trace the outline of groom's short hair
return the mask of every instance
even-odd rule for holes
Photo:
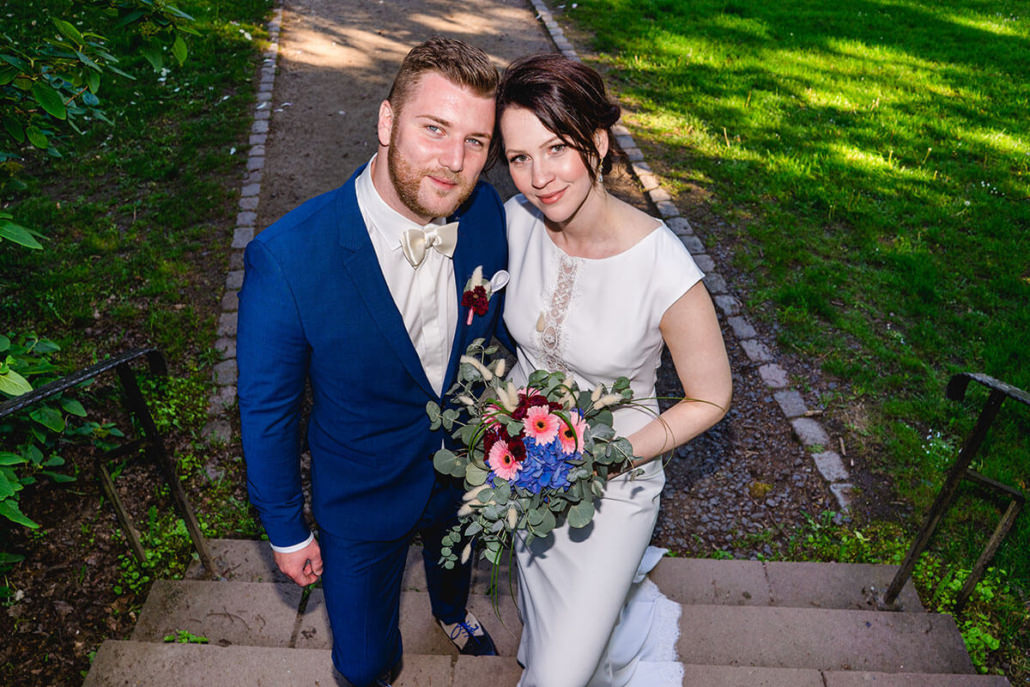
[[[429,72],[437,72],[456,85],[468,88],[480,97],[494,97],[499,79],[498,71],[484,51],[458,40],[438,36],[429,39],[411,49],[402,62],[387,99],[395,110],[401,110],[409,94],[415,87],[423,75]]]

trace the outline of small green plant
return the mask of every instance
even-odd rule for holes
[[[185,630],[176,630],[173,634],[165,635],[163,641],[167,643],[200,644],[205,644],[209,643],[209,639],[201,635],[197,635]]]
[[[130,592],[136,594],[143,593],[155,577],[180,577],[185,567],[184,561],[190,560],[189,550],[191,543],[184,521],[171,513],[160,514],[156,506],[152,506],[148,509],[146,530],[139,535],[144,549],[146,560],[141,562],[128,552],[119,556],[119,565],[122,571],[119,579],[112,589],[119,595]]]

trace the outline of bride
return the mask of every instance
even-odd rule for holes
[[[680,685],[683,672],[673,653],[679,609],[642,578],[661,556],[649,547],[665,479],[661,456],[710,428],[724,415],[731,399],[731,375],[718,321],[699,269],[675,234],[662,222],[607,193],[602,178],[612,168],[611,127],[619,118],[620,108],[608,98],[600,75],[580,63],[554,53],[517,59],[506,69],[498,90],[497,109],[502,155],[519,193],[506,203],[510,274],[504,320],[517,346],[517,363],[511,379],[521,386],[533,369],[560,370],[572,375],[583,389],[627,375],[640,406],[623,408],[615,413],[615,431],[632,442],[636,470],[611,478],[590,526],[579,531],[560,526],[546,539],[516,544],[519,576],[519,599],[524,625],[518,657],[524,669],[519,687],[642,686]],[[659,415],[654,383],[663,345],[667,345],[687,398]]]

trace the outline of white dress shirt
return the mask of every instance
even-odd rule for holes
[[[458,307],[453,261],[435,250],[429,249],[422,263],[415,268],[406,260],[401,249],[401,236],[404,231],[423,226],[399,214],[381,198],[373,183],[371,172],[376,155],[372,159],[355,181],[357,201],[385,280],[430,383],[437,394],[441,394],[458,318]],[[302,543],[286,547],[272,546],[273,550],[282,553],[289,553],[304,549],[313,539],[313,534]],[[443,224],[447,218],[439,218],[432,223]]]

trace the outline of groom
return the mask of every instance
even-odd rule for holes
[[[503,207],[494,189],[477,180],[486,161],[493,128],[497,72],[485,53],[456,40],[433,38],[409,51],[378,114],[378,152],[341,187],[310,200],[260,233],[247,247],[238,321],[239,405],[249,493],[270,539],[278,567],[299,585],[310,585],[321,576],[333,637],[332,657],[338,684],[357,687],[386,684],[399,670],[402,651],[398,622],[401,578],[410,540],[420,534],[433,616],[463,654],[495,654],[493,642],[467,608],[471,565],[445,570],[438,566],[442,537],[455,521],[462,486],[434,472],[431,456],[448,438],[440,431],[430,432],[425,407],[453,384],[460,355],[472,339],[492,337],[501,313],[501,294],[494,295],[485,314],[470,316],[459,305],[467,281],[478,265],[488,277],[507,266]],[[313,400],[306,437],[311,456],[312,503],[318,537],[305,524],[299,462],[301,405],[309,382]]]

